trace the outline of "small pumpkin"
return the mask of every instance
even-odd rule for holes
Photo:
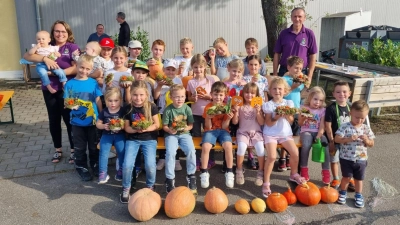
[[[257,213],[263,213],[265,211],[266,207],[266,202],[264,201],[260,198],[256,198],[252,200],[251,204],[251,208]]]
[[[193,211],[195,207],[196,201],[195,197],[192,192],[189,188],[184,186],[174,188],[171,192],[170,191],[166,197],[164,205],[165,212],[168,217],[173,218],[181,218],[186,216],[193,212]]]
[[[286,210],[288,206],[288,203],[286,199],[282,194],[275,192],[276,193],[271,193],[266,200],[267,205],[270,210],[277,213],[282,212]]]
[[[321,201],[322,201],[329,204],[331,203],[335,203],[338,199],[339,195],[338,191],[334,188],[330,187],[330,185],[322,187],[318,190],[320,190],[321,196]]]
[[[295,194],[292,191],[289,185],[287,185],[288,189],[287,191],[283,193],[284,197],[286,198],[289,205],[295,204],[297,202],[297,198]]]
[[[134,193],[130,198],[128,204],[128,208],[129,212],[133,218],[139,221],[147,221],[154,217],[158,212],[161,207],[161,203],[162,203],[160,195],[152,190],[148,188],[143,188]]]
[[[162,72],[163,66],[161,62],[160,64],[160,62],[156,60],[156,64],[154,65],[152,65],[148,66],[149,72],[150,77],[155,80],[157,75],[157,73],[162,73],[163,71]]]
[[[247,200],[243,199],[238,199],[240,200],[237,200],[234,206],[235,206],[235,210],[239,213],[241,214],[245,214],[249,213],[250,209],[250,205]]]
[[[206,194],[204,200],[204,204],[207,211],[211,213],[216,214],[224,212],[228,206],[229,201],[226,195],[221,189],[214,187],[210,189],[209,189]]]
[[[298,201],[305,205],[310,206],[316,205],[320,202],[321,198],[321,194],[317,186],[311,182],[307,182],[307,183],[298,185],[295,190],[296,198],[297,196]]]

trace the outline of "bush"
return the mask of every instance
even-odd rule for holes
[[[149,41],[148,36],[149,36],[148,32],[142,29],[142,31],[139,26],[136,32],[135,32],[131,30],[130,35],[130,40],[137,40],[141,42],[143,48],[140,55],[138,56],[139,60],[143,61],[147,60],[150,56],[151,52],[150,51]],[[118,33],[112,36],[112,40],[113,39],[115,44],[117,45],[118,41]]]
[[[400,68],[400,45],[397,43],[395,43],[391,40],[384,41],[377,38],[373,40],[370,51],[369,51],[362,47],[354,44],[349,50],[349,58],[356,61],[365,62],[392,67]]]

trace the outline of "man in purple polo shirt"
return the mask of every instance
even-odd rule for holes
[[[304,60],[303,73],[308,75],[309,82],[310,84],[315,67],[316,55],[318,52],[315,36],[311,29],[305,28],[303,24],[306,18],[306,14],[304,8],[294,8],[291,13],[291,19],[293,24],[288,28],[282,31],[279,36],[274,48],[273,71],[273,75],[276,76],[276,75],[283,76],[287,71],[287,58],[292,55],[300,57]],[[280,67],[278,72],[278,63]]]

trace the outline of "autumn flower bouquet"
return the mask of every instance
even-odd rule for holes
[[[77,98],[65,98],[64,100],[64,104],[66,108],[71,109],[77,109],[79,107],[79,103]]]
[[[182,131],[186,128],[187,124],[185,121],[175,121],[171,124],[171,128],[177,131]]]
[[[155,79],[157,81],[164,81],[167,83],[165,84],[169,86],[173,85],[173,83],[172,79],[166,76],[165,74],[161,73],[157,73]]]
[[[226,107],[223,105],[215,105],[207,109],[207,114],[210,115],[214,115],[225,114],[227,111]]]
[[[123,75],[121,76],[119,81],[120,85],[131,85],[133,81],[133,77],[128,75]]]
[[[296,108],[292,108],[288,106],[277,106],[275,110],[275,113],[279,115],[293,115],[297,113],[297,112]]]
[[[114,78],[114,74],[112,73],[110,73],[106,75],[105,80],[105,84],[109,84]]]
[[[136,114],[134,118],[134,120],[131,125],[132,128],[138,130],[144,130],[148,128],[148,127],[153,123],[147,120],[146,120],[145,116],[141,114],[140,115]]]
[[[293,82],[295,82],[303,84],[307,86],[309,84],[308,77],[309,76],[302,74],[300,74],[293,77]]]
[[[129,60],[128,61],[128,67],[130,68],[135,64],[136,60],[132,59],[131,59]]]
[[[299,111],[300,115],[304,116],[308,118],[312,118],[315,116],[306,108],[301,108]]]
[[[109,122],[109,129],[114,132],[117,132],[121,130],[122,128],[123,130],[124,124],[124,120],[119,118],[117,119],[111,119]]]

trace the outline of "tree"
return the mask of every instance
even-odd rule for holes
[[[305,7],[309,1],[314,1],[312,0],[302,0],[297,4],[294,3],[294,0],[261,0],[263,15],[265,23],[267,34],[268,55],[273,58],[273,50],[276,42],[280,33],[283,29],[287,28],[287,20],[290,16],[291,10],[297,7]],[[308,14],[306,19],[312,19]]]

